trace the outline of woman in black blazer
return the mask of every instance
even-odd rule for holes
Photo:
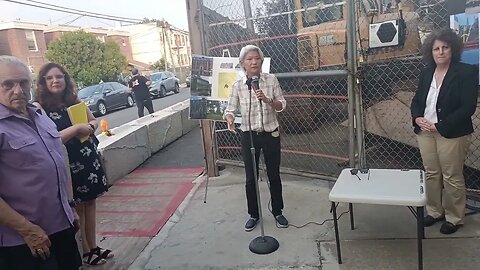
[[[427,215],[424,220],[425,227],[431,226],[437,222],[445,220],[439,231],[444,234],[454,233],[464,222],[466,200],[465,195],[465,182],[463,174],[463,168],[473,130],[473,126],[471,118],[475,111],[477,102],[479,75],[476,66],[460,63],[463,46],[462,39],[450,29],[443,29],[432,33],[428,36],[423,45],[423,58],[429,65],[422,71],[416,93],[412,101],[411,108],[412,119],[426,174]],[[442,196],[443,189],[446,193]]]

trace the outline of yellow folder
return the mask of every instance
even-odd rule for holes
[[[72,125],[79,124],[88,124],[87,110],[87,106],[83,101],[79,103],[71,106],[67,108],[67,112],[69,117],[72,124]],[[90,136],[85,136],[80,139],[81,143],[85,142],[89,137]]]

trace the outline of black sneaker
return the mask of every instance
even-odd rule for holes
[[[277,223],[280,226],[278,227],[284,228],[288,227],[288,220],[282,215],[277,215],[279,216],[275,216],[275,219]]]
[[[455,225],[447,221],[443,223],[440,229],[440,232],[443,234],[452,234],[456,232],[457,230],[461,225]]]
[[[251,218],[246,222],[245,227],[245,231],[247,231],[248,232],[253,230],[256,226],[258,222],[258,218]]]
[[[445,220],[444,219],[444,217],[434,218],[432,216],[428,215],[424,217],[424,225],[425,227],[429,227],[433,225],[437,222]]]

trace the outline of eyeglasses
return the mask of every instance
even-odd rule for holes
[[[358,180],[362,180],[358,175],[359,171],[362,174],[367,174],[368,172],[367,180],[369,180],[370,174],[370,170],[368,168],[364,168],[360,169],[354,168],[355,169],[350,169],[350,171],[351,175],[355,175],[358,179]]]
[[[6,80],[1,82],[0,85],[3,89],[7,90],[11,90],[12,89],[17,85],[19,85],[21,89],[26,90],[24,89],[29,89],[31,86],[31,81],[26,79],[22,79],[24,80]]]
[[[59,80],[63,80],[65,76],[64,74],[58,74],[60,75],[49,76],[45,76],[43,77],[47,80],[45,81],[50,81],[54,80],[54,79],[58,81]]]

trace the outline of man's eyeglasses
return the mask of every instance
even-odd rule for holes
[[[21,89],[25,90],[26,89],[30,89],[31,85],[31,81],[26,79],[22,79],[24,80],[6,80],[1,82],[0,85],[3,89],[7,90],[11,90],[12,89],[17,85],[19,85]]]
[[[60,75],[49,76],[45,76],[43,77],[47,80],[45,81],[51,81],[55,79],[56,80],[63,80],[65,76],[64,74],[58,74]]]
[[[353,168],[355,169],[350,169],[350,171],[351,175],[355,175],[358,179],[358,180],[362,180],[358,175],[359,171],[362,174],[368,174],[367,179],[368,180],[369,180],[370,174],[370,170],[367,168],[357,169],[359,168]]]

